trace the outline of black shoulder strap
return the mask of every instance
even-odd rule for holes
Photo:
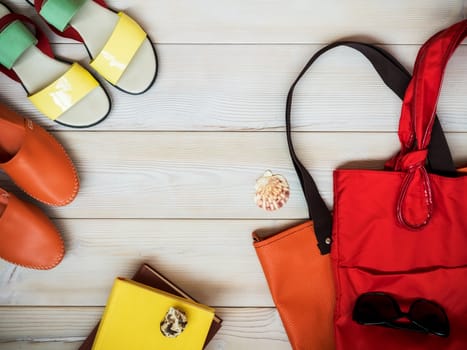
[[[302,77],[315,61],[324,53],[338,46],[346,46],[355,49],[365,56],[371,63],[386,85],[403,100],[405,91],[411,79],[410,73],[392,56],[382,49],[368,44],[348,41],[343,41],[331,44],[321,49],[312,56],[290,88],[287,99],[286,110],[286,128],[287,140],[291,157],[302,187],[308,207],[309,216],[314,222],[314,228],[321,254],[328,254],[330,251],[332,227],[332,215],[321,196],[313,179],[296,155],[293,145],[291,130],[291,111],[294,89]],[[437,117],[433,127],[432,139],[428,156],[431,171],[438,173],[455,173],[455,167],[443,131]]]

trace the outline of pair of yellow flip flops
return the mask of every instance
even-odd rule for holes
[[[14,13],[4,4],[0,3],[0,70],[23,85],[28,94],[30,100],[44,115],[58,123],[72,127],[88,127],[96,124],[105,119],[111,108],[110,98],[101,85],[87,70],[77,63],[71,63],[57,59],[54,55],[47,37],[28,17]],[[91,58],[90,66],[101,76],[113,85],[123,91],[132,94],[140,94],[148,90],[154,82],[158,68],[156,52],[146,33],[135,21],[122,12],[117,13],[109,9],[103,0],[38,0],[30,3],[55,33],[84,43]]]

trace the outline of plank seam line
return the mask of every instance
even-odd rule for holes
[[[87,338],[83,336],[84,337],[56,337],[34,338],[19,338],[12,340],[0,340],[0,344],[11,344],[20,342],[35,343],[68,343],[81,342]]]
[[[57,134],[64,133],[82,135],[98,133],[101,134],[119,134],[123,133],[140,134],[146,133],[147,134],[168,134],[172,133],[183,134],[181,133],[190,134],[219,134],[223,133],[238,134],[272,133],[271,134],[283,133],[285,138],[285,130],[260,130],[262,129],[254,130],[231,130],[233,131],[221,130],[218,131],[214,130],[209,131],[193,130],[194,131],[186,130],[156,130],[152,131],[144,130],[99,130],[76,132],[78,131],[56,130],[50,129],[47,131]],[[397,134],[397,130],[392,131],[380,130],[358,130],[354,131],[350,130],[342,131],[344,130],[297,130],[291,132],[294,134],[304,133],[309,134]],[[467,131],[444,131],[445,134],[466,134]]]
[[[153,45],[158,46],[323,46],[332,43],[330,42],[257,42],[254,43],[250,42],[217,42],[213,43],[207,42],[152,42]],[[365,41],[369,44],[380,46],[421,46],[424,42],[416,43],[400,43],[382,42],[365,40],[357,35],[353,36],[344,36],[340,39],[345,40]],[[59,45],[80,46],[83,44],[78,43],[60,42],[51,42],[52,47],[53,46]],[[465,19],[466,6],[464,9],[464,17]],[[467,44],[461,44],[461,46],[467,46]]]

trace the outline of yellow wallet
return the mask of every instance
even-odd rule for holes
[[[92,349],[99,350],[201,350],[203,346],[214,316],[214,309],[191,301],[127,279],[117,278],[115,281],[102,317]],[[166,337],[161,330],[161,324],[170,308],[182,311],[186,317],[186,325],[183,331],[176,337]]]

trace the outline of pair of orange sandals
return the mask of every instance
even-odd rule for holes
[[[110,99],[101,85],[90,72],[76,63],[71,64],[56,58],[44,33],[27,17],[15,13],[0,2],[0,71],[22,84],[31,102],[45,115],[56,122],[70,127],[87,127],[102,121],[110,112]],[[153,83],[157,74],[157,56],[150,40],[138,24],[122,12],[116,13],[109,9],[103,0],[37,0],[33,2],[27,0],[56,34],[83,42],[92,60],[90,64],[94,71],[120,90],[132,94],[144,93]],[[63,206],[73,201],[79,191],[79,179],[72,162],[59,142],[50,134],[38,125],[0,104],[0,167],[22,190],[35,199],[48,205]],[[0,188],[0,258],[17,265],[35,269],[51,269],[60,263],[64,255],[64,244],[58,230],[39,208]]]

